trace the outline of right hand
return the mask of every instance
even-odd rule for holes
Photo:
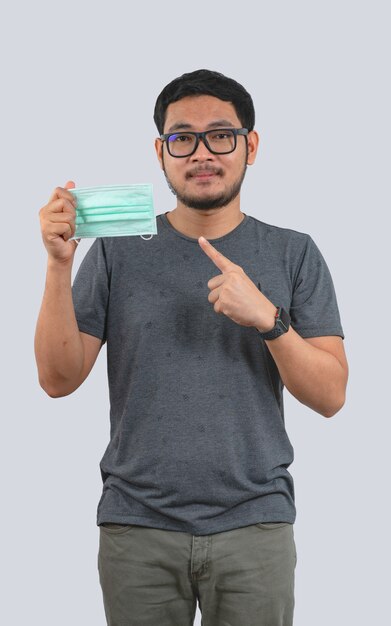
[[[72,181],[68,181],[64,188],[58,187],[54,190],[47,204],[39,212],[41,227],[42,238],[50,259],[58,262],[65,263],[72,260],[79,240],[68,241],[74,235],[75,229],[75,222],[76,214],[74,202],[76,202],[75,197],[70,193],[69,189],[75,188],[75,183]]]

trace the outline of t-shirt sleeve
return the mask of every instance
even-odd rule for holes
[[[344,337],[335,291],[331,275],[327,265],[320,251],[310,236],[307,235],[308,239],[297,270],[293,291],[290,311],[292,327],[304,338],[320,336],[336,335]]]
[[[80,331],[87,333],[106,341],[106,316],[109,294],[109,283],[105,251],[102,238],[97,238],[93,243],[87,252],[80,265],[72,286],[72,295],[76,318],[78,325]]]

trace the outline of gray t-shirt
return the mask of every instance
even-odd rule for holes
[[[107,341],[107,360],[110,401],[110,441],[100,463],[103,491],[97,510],[97,523],[110,522],[133,524],[200,535],[212,534],[261,522],[294,522],[296,515],[293,480],[288,469],[293,460],[293,450],[284,426],[283,385],[274,361],[256,328],[239,325],[223,314],[217,314],[208,299],[208,281],[221,272],[200,247],[197,240],[178,232],[164,214],[156,216],[158,233],[149,241],[137,236],[101,238],[95,240],[82,261],[72,288],[79,330]],[[240,267],[273,303],[290,311],[293,328],[303,337],[343,334],[332,278],[321,253],[309,235],[288,229],[266,224],[246,214],[241,223],[225,236],[210,240],[217,250]]]

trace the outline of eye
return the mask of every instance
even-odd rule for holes
[[[170,144],[171,143],[175,142],[179,143],[183,143],[188,142],[193,140],[193,136],[192,135],[184,134],[174,134],[169,137]]]
[[[228,138],[232,137],[232,133],[225,131],[219,131],[221,132],[212,133],[211,137],[212,137],[213,140],[224,140]]]

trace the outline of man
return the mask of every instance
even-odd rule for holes
[[[322,255],[309,235],[264,223],[240,211],[240,191],[247,167],[255,162],[258,142],[252,98],[239,83],[216,72],[201,69],[174,79],[158,96],[154,117],[159,133],[155,146],[158,160],[178,204],[173,210],[157,216],[158,235],[149,240],[138,237],[97,238],[83,260],[71,289],[71,270],[76,244],[69,240],[76,230],[71,181],[56,190],[40,213],[43,240],[48,252],[47,284],[37,325],[35,348],[41,387],[52,397],[66,396],[78,388],[88,375],[103,343],[107,341],[111,436],[100,466],[104,487],[97,514],[100,537],[98,565],[108,625],[192,625],[198,599],[204,626],[289,626],[293,621],[296,554],[293,532],[295,513],[293,480],[287,469],[293,460],[293,450],[284,427],[283,386],[301,402],[327,418],[343,407],[348,374],[341,324],[332,279]]]

